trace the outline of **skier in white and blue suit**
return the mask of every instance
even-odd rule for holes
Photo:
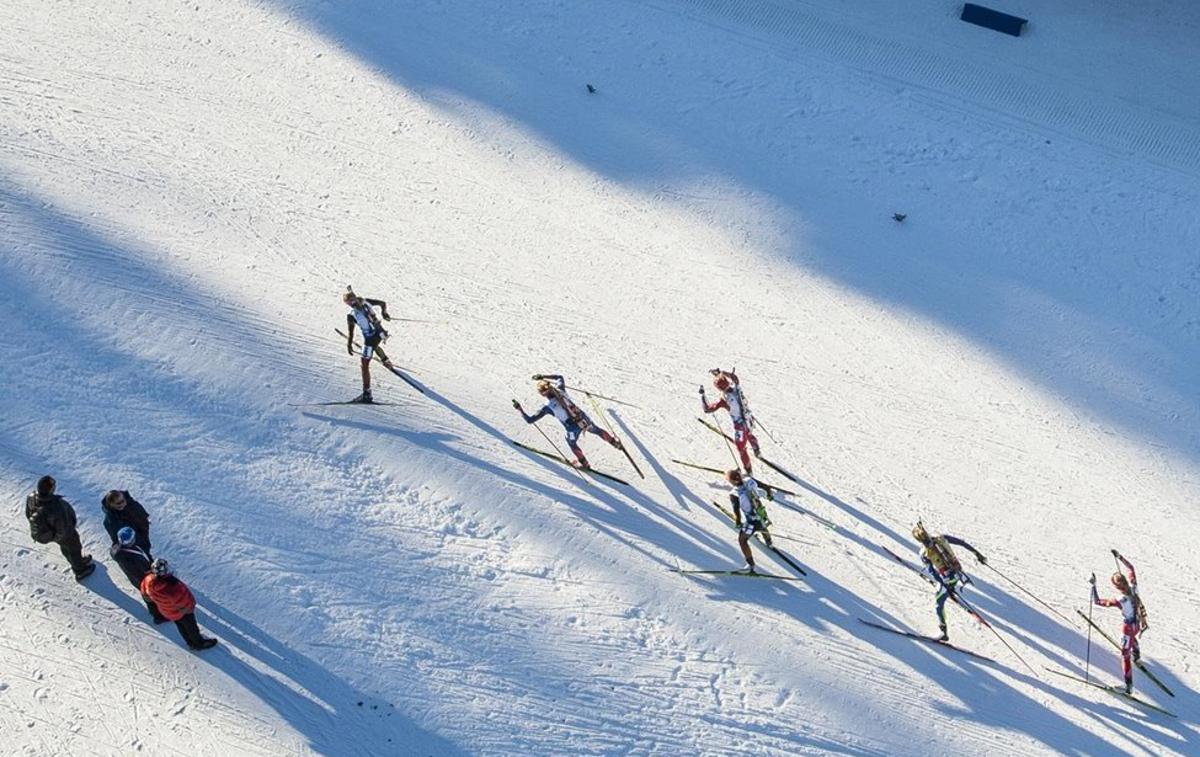
[[[581,436],[586,432],[594,433],[618,450],[622,450],[623,446],[619,439],[595,424],[567,395],[565,381],[561,375],[543,375],[539,374],[532,377],[537,382],[537,391],[548,401],[538,412],[531,416],[525,413],[519,402],[513,401],[514,407],[520,412],[526,423],[534,423],[547,415],[552,415],[563,424],[568,445],[578,460],[578,468],[589,469],[590,465],[578,443]]]

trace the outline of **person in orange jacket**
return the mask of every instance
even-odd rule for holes
[[[201,650],[211,648],[218,643],[217,639],[203,636],[200,631],[194,613],[196,602],[188,586],[174,576],[167,561],[162,558],[157,558],[142,580],[140,588],[143,595],[149,598],[166,619],[174,621],[183,638],[192,650]]]

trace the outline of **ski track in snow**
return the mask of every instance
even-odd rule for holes
[[[0,539],[0,725],[21,753],[626,754],[862,754],[1196,752],[1195,600],[1196,400],[1184,380],[1196,354],[1197,146],[1181,117],[1084,95],[1069,83],[990,78],[986,60],[946,67],[946,52],[875,40],[846,26],[771,3],[709,1],[688,3],[513,4],[502,11],[294,3],[65,8],[21,1],[1,11],[0,165],[0,379],[0,482],[10,508]],[[861,626],[859,617],[927,633],[934,625],[929,587],[880,552],[880,544],[912,557],[908,528],[917,515],[969,540],[1062,613],[1084,604],[1087,572],[1106,574],[1117,529],[1153,604],[1146,654],[1179,698],[1141,691],[1183,716],[1169,722],[1087,690],[1033,677],[993,636],[950,607],[953,641],[997,660],[994,665]],[[735,566],[739,558],[731,526],[707,502],[724,494],[708,475],[671,464],[673,457],[721,467],[729,453],[693,420],[706,368],[736,364],[759,415],[781,439],[763,447],[800,478],[795,503],[837,524],[834,531],[778,504],[772,518],[810,577],[802,583],[671,575],[674,566]],[[508,445],[508,437],[544,446],[507,406],[512,396],[533,407],[528,375],[561,369],[574,384],[639,403],[607,413],[648,476],[641,482],[618,453],[586,441],[595,465],[635,483],[634,489],[589,479]],[[153,513],[155,545],[198,594],[200,623],[223,643],[200,656],[185,650],[173,625],[153,626],[119,570],[106,559],[97,499],[113,485],[130,489]],[[387,407],[289,408],[287,404],[352,394],[358,370],[331,329],[345,322],[336,294],[344,283],[389,300],[396,315],[446,321],[445,325],[395,324],[388,351],[430,390],[426,398],[376,369]],[[1031,663],[1079,671],[1085,636],[982,568],[971,598]],[[53,471],[101,568],[77,587],[55,549],[29,542],[20,494],[44,471]],[[1120,660],[1093,637],[1092,670],[1113,679]],[[896,228],[881,210],[910,193],[912,221]],[[1052,261],[1020,248],[1036,233],[1062,254]],[[1084,220],[1096,234],[1083,242],[1058,229]],[[1131,222],[1092,218],[1119,201]],[[599,95],[562,94],[598,75]],[[1044,136],[1069,138],[1059,152],[1036,148]],[[958,251],[967,238],[979,243],[978,262]]]

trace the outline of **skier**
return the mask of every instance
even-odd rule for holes
[[[153,561],[150,571],[143,578],[140,585],[142,593],[151,600],[166,619],[174,621],[181,635],[190,648],[197,651],[211,648],[218,643],[217,639],[203,636],[200,631],[194,613],[196,602],[188,586],[173,575],[167,561],[160,557]]]
[[[738,449],[743,467],[748,475],[752,472],[752,465],[746,448],[748,443],[757,459],[761,457],[759,443],[752,431],[753,418],[740,388],[740,380],[733,371],[728,372],[713,368],[710,372],[713,376],[713,385],[722,395],[720,399],[711,404],[707,401],[705,388],[701,384],[699,391],[704,413],[711,414],[723,408],[728,410],[733,423],[735,443]]]
[[[47,474],[38,480],[35,491],[27,496],[25,507],[25,513],[30,525],[31,537],[37,542],[43,544],[56,542],[69,563],[77,581],[86,578],[96,569],[91,555],[82,555],[82,547],[77,528],[77,518],[73,507],[63,498],[56,494],[56,480]]]
[[[361,297],[355,294],[352,288],[348,287],[343,297],[344,303],[352,309],[347,315],[347,350],[349,354],[354,355],[353,338],[356,324],[363,334],[363,347],[361,353],[362,394],[355,398],[352,402],[372,403],[370,368],[371,357],[377,352],[384,366],[394,372],[395,368],[380,346],[389,337],[372,307],[378,307],[383,320],[391,321],[386,303],[380,300]]]
[[[931,536],[919,520],[912,532],[913,536],[922,546],[920,554],[927,574],[931,576],[939,587],[936,597],[936,611],[940,632],[939,640],[948,641],[948,634],[945,613],[945,605],[947,600],[957,595],[972,580],[963,570],[961,564],[950,545],[960,546],[972,552],[980,564],[986,564],[986,558],[976,549],[964,540],[948,535]]]
[[[1136,574],[1133,565],[1114,548],[1111,552],[1128,573],[1128,578],[1119,571],[1113,573],[1110,580],[1121,595],[1118,599],[1103,599],[1099,597],[1096,588],[1095,573],[1090,576],[1092,603],[1098,606],[1120,608],[1123,616],[1123,633],[1121,647],[1123,672],[1125,683],[1125,694],[1131,694],[1133,689],[1132,664],[1140,661],[1140,648],[1138,637],[1148,626],[1145,608],[1138,594]]]
[[[101,505],[104,516],[103,526],[110,536],[114,545],[119,542],[118,533],[124,527],[131,527],[137,536],[137,544],[148,556],[151,552],[151,545],[149,535],[150,519],[144,507],[126,491],[118,490],[111,490],[104,495]]]
[[[560,375],[548,375],[536,374],[531,378],[538,382],[536,386],[538,393],[548,401],[537,413],[531,416],[526,414],[518,401],[513,400],[513,406],[522,416],[526,423],[532,424],[547,415],[552,415],[564,425],[567,444],[577,459],[579,467],[586,470],[591,467],[578,443],[581,436],[586,432],[594,433],[616,449],[623,450],[622,442],[607,431],[596,425],[571,399],[566,392],[565,379]]]
[[[755,573],[755,564],[749,541],[755,533],[761,533],[768,548],[774,547],[768,529],[770,525],[763,498],[770,498],[769,490],[765,495],[752,477],[742,475],[740,471],[734,469],[726,472],[726,480],[733,489],[729,495],[738,534],[739,546],[747,564],[740,570],[749,573]]]
[[[144,550],[137,542],[138,535],[133,527],[127,526],[118,529],[116,541],[110,549],[110,555],[134,586],[141,592],[142,581],[151,570],[153,561],[148,551]],[[167,621],[151,598],[142,592],[142,597],[156,625]]]

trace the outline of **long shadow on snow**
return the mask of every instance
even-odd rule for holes
[[[719,550],[719,544],[707,533],[662,506],[636,489],[636,484],[632,480],[630,486],[624,486],[604,479],[588,477],[595,486],[586,487],[585,491],[611,507],[614,513],[624,512],[627,523],[633,514],[619,497],[628,499],[668,521],[700,543]],[[556,463],[512,445],[509,437],[487,422],[436,392],[427,389],[428,396],[482,432],[492,437],[509,449],[520,453],[524,457],[578,487],[577,474]],[[615,535],[614,529],[625,531],[620,518],[597,519],[593,516],[594,506],[579,510],[579,514],[607,532]],[[517,475],[485,462],[476,460],[447,449],[451,454],[475,465],[482,465],[506,478]],[[563,492],[546,488],[522,476],[523,485],[535,487],[552,498],[561,500]],[[647,553],[624,537],[618,538],[661,564],[661,559]],[[590,505],[586,500],[571,497],[575,504]]]
[[[86,319],[69,317],[73,307],[90,305],[56,295],[55,280],[31,280],[23,257],[5,249],[0,256],[0,278],[7,292],[1,314],[11,303],[23,303],[19,321],[31,326],[20,335],[28,344],[52,347],[57,359],[36,365],[57,371],[56,381],[46,382],[39,373],[11,387],[15,404],[0,400],[15,420],[31,414],[69,429],[66,439],[13,439],[60,480],[70,482],[72,465],[59,449],[81,440],[105,451],[107,462],[153,481],[158,466],[178,455],[203,464],[205,445],[220,435],[236,449],[264,448],[269,456],[272,431],[264,417],[247,417],[244,409],[191,380],[164,370],[167,366],[122,349],[104,330],[88,330]],[[97,236],[78,222],[15,193],[0,190],[0,202],[12,217],[22,212],[47,249],[36,262],[57,264],[62,282],[84,281],[99,303],[115,289],[121,296],[166,302],[182,318],[231,335],[231,341],[262,357],[281,350],[251,323],[242,323],[238,314],[142,261],[142,255]],[[257,534],[260,547],[288,537],[278,534],[276,513],[294,513],[268,480],[260,484],[252,475],[229,490],[219,488],[223,476],[197,463],[173,476],[173,484],[187,492],[203,492],[213,498],[255,503],[255,508],[236,507],[240,528]],[[200,658],[212,661],[267,704],[313,745],[326,745],[333,754],[349,748],[330,739],[349,736],[332,718],[313,717],[320,711],[310,700],[285,687],[262,681],[262,676],[219,654]],[[279,663],[297,654],[274,654],[275,670],[311,691],[335,692],[339,711],[367,697],[322,666],[305,657],[296,665]],[[160,553],[183,565],[196,562],[189,538],[181,540],[166,507],[153,507]],[[456,753],[455,746],[400,715],[390,718],[395,738],[420,751]],[[149,625],[146,608],[115,585],[100,567],[84,585]],[[75,502],[81,533],[98,561],[106,559],[94,546],[110,542],[100,528],[98,510],[82,504],[89,496]],[[220,616],[266,649],[282,650],[282,645],[226,610]],[[87,474],[74,476],[78,490],[99,493],[114,485],[109,474],[98,480]],[[184,435],[156,426],[158,410],[186,417]],[[87,416],[94,411],[104,420],[97,439],[84,439]],[[210,520],[201,513],[176,511],[188,525],[207,527]],[[173,623],[158,627],[174,643],[181,643]],[[216,460],[231,469],[243,460]],[[143,451],[145,437],[161,441]],[[204,499],[188,493],[186,500]]]
[[[632,186],[664,180],[679,184],[721,176],[748,192],[768,196],[799,218],[820,220],[804,250],[789,251],[801,266],[812,268],[871,297],[935,319],[1003,357],[1029,378],[1091,412],[1101,412],[1136,436],[1152,438],[1195,460],[1200,442],[1195,431],[1125,394],[1120,381],[1108,386],[1086,356],[1064,368],[1061,356],[1078,354],[1080,344],[1106,345],[1102,359],[1158,397],[1193,398],[1194,367],[1200,360],[1195,341],[1182,336],[1163,344],[1163,310],[1126,308],[1116,322],[1109,291],[1072,276],[1048,277],[1040,266],[1010,267],[1002,250],[1009,237],[993,239],[994,254],[961,254],[982,244],[971,232],[938,226],[907,229],[934,256],[897,254],[894,223],[863,224],[863,209],[845,198],[811,190],[820,169],[839,170],[831,158],[818,154],[787,163],[776,142],[751,129],[737,130],[749,110],[765,123],[789,124],[806,96],[798,84],[794,102],[750,93],[730,100],[727,81],[711,81],[707,91],[680,87],[668,62],[671,41],[715,34],[710,26],[662,9],[616,3],[437,6],[437,11],[361,0],[350,3],[275,3],[283,13],[305,17],[319,31],[401,86],[452,109],[457,96],[473,101],[532,132],[568,158],[601,175]],[[1017,289],[1078,312],[1088,334],[1029,328],[1025,319],[1004,313],[1007,294]],[[724,78],[763,76],[753,65],[760,55],[726,38]],[[1115,266],[1128,258],[1131,275],[1142,265],[1121,250],[1104,250]],[[1142,351],[1149,348],[1162,358],[1162,371],[1151,372]],[[1114,333],[1137,334],[1135,346],[1113,344]],[[600,95],[584,94],[583,81],[599,76]],[[911,182],[899,178],[886,191],[911,194]],[[1189,302],[1172,320],[1200,317]],[[1106,244],[1087,228],[1076,233]],[[880,219],[894,208],[871,208]],[[931,284],[930,267],[943,274]],[[908,170],[923,177],[919,166]]]
[[[811,593],[790,587],[762,586],[773,582],[733,577],[696,578],[709,589],[709,600],[759,604],[810,628],[810,633],[794,637],[797,643],[828,638],[830,629],[837,628],[867,645],[883,650],[943,689],[947,697],[936,706],[951,718],[977,722],[988,728],[1001,727],[1028,734],[1050,748],[1065,752],[1102,753],[1111,750],[1112,744],[1045,708],[1040,702],[1010,686],[1005,685],[1003,675],[1016,679],[1044,693],[1072,704],[1083,702],[1080,695],[1030,676],[1017,660],[1000,657],[994,663],[978,660],[956,652],[872,629],[858,622],[858,616],[897,628],[907,627],[904,622],[872,606],[811,570],[806,581]],[[1142,738],[1178,750],[1180,743],[1190,743],[1195,734],[1167,719],[1124,710],[1116,700],[1109,708],[1095,707],[1096,719],[1133,730]],[[1171,728],[1172,744],[1158,728]],[[787,573],[786,567],[780,564],[772,572]],[[764,550],[757,550],[764,562],[769,558]],[[868,668],[850,674],[871,675]],[[963,615],[960,622],[971,622]],[[832,641],[826,645],[842,646]]]
[[[194,590],[203,626],[220,637],[222,643],[236,648],[282,676],[285,680],[261,673],[234,655],[205,652],[204,658],[279,712],[291,713],[291,719],[307,722],[312,746],[324,753],[335,754],[347,749],[342,736],[347,730],[360,734],[370,734],[376,741],[374,752],[440,755],[467,754],[461,748],[449,741],[416,725],[389,702],[368,698],[313,660],[281,642],[251,622],[215,602],[203,593]],[[303,690],[299,692],[284,681],[290,681]]]
[[[623,485],[596,478],[589,478],[587,484],[564,465],[555,463],[511,445],[508,437],[492,426],[431,389],[427,388],[427,395],[482,431],[500,441],[507,449],[557,477],[572,488],[581,489],[587,496],[572,494],[566,489],[552,486],[475,456],[447,442],[449,438],[397,426],[344,418],[310,411],[303,414],[337,426],[397,437],[488,473],[498,478],[567,505],[584,521],[657,563],[666,565],[662,558],[644,549],[631,536],[653,540],[673,554],[696,547],[694,542],[706,544],[713,550],[719,550],[722,546],[707,533],[666,510],[649,498]],[[631,530],[630,523],[644,522],[629,505],[630,501],[655,512],[691,536],[692,543],[670,532],[668,543],[664,544],[643,531]],[[607,509],[597,507],[597,503],[607,505]]]
[[[651,470],[663,483],[682,510],[686,511],[690,509],[687,504],[689,499],[702,510],[707,509],[708,505],[702,499],[691,492],[682,481],[667,470],[633,432],[630,427],[617,411],[610,409],[608,412],[622,432],[622,438],[631,440],[643,459],[648,463]]]

